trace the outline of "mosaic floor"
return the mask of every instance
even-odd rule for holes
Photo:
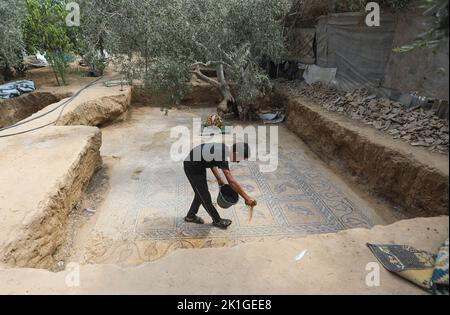
[[[229,218],[234,222],[231,228],[225,232],[205,226],[184,223],[183,218],[192,201],[193,195],[192,189],[185,177],[184,173],[178,171],[168,172],[164,177],[154,173],[153,181],[158,183],[164,191],[171,191],[170,198],[165,193],[148,196],[151,200],[151,206],[140,210],[137,215],[136,228],[136,233],[143,237],[157,238],[164,239],[178,237],[185,237],[189,238],[202,236],[219,237],[273,236],[277,235],[286,236],[303,234],[335,232],[344,229],[360,227],[369,227],[373,225],[372,220],[326,178],[303,159],[295,161],[298,157],[298,153],[281,153],[280,157],[283,161],[276,174],[262,174],[254,161],[239,165],[233,165],[232,169],[239,181],[250,195],[258,200],[258,205],[255,209],[254,216],[250,223],[248,210],[241,199],[240,203],[228,210],[218,209],[223,217]],[[211,177],[209,183],[213,198],[217,196],[218,188]],[[206,212],[202,211],[201,216],[208,217]],[[153,176],[149,174],[150,181]]]
[[[146,108],[134,108],[129,121],[103,129],[102,153],[109,172],[109,188],[91,223],[82,230],[76,254],[85,262],[131,264],[158,259],[176,248],[190,248],[233,245],[252,240],[263,240],[267,238],[299,237],[306,234],[335,232],[350,228],[369,227],[386,222],[375,211],[340,181],[336,180],[336,176],[311,154],[303,143],[283,126],[279,127],[279,165],[277,171],[272,173],[261,173],[257,162],[244,162],[232,165],[232,171],[250,195],[259,201],[250,223],[248,210],[243,201],[228,210],[218,209],[222,217],[234,220],[232,225],[226,232],[207,224],[212,221],[201,207],[200,214],[208,223],[202,226],[185,223],[183,219],[193,198],[193,192],[185,176],[180,162],[171,162],[169,155],[170,147],[174,140],[170,138],[170,128],[179,125],[192,127],[192,117],[205,117],[212,109],[201,109],[172,112],[165,118],[158,109]],[[217,185],[210,174],[209,185],[214,201],[218,192]]]

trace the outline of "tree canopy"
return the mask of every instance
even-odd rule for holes
[[[193,75],[219,88],[225,100],[219,107],[223,112],[229,111],[229,104],[237,100],[244,101],[256,97],[270,81],[259,66],[264,58],[275,60],[280,59],[284,51],[283,26],[283,19],[289,7],[288,1],[278,0],[123,0],[113,1],[115,6],[109,16],[112,22],[108,48],[114,55],[119,56],[119,62],[130,79],[140,79],[146,87],[155,91],[168,93],[174,102],[179,102],[189,88],[188,83]],[[199,69],[204,66],[214,67],[217,71],[217,78],[207,78]],[[232,95],[228,80],[236,84],[236,95]]]
[[[25,40],[28,52],[35,53],[39,51],[46,54],[46,56],[54,70],[56,79],[60,84],[60,79],[65,85],[65,70],[66,72],[68,54],[72,51],[74,44],[70,36],[70,30],[66,23],[65,18],[67,15],[65,8],[65,1],[41,0],[25,0],[26,6],[26,13],[23,27]]]
[[[21,60],[23,51],[25,50],[22,33],[22,24],[25,13],[25,6],[23,0],[2,0],[0,3],[0,37],[1,41],[0,48],[0,69],[6,69],[10,66],[14,66]]]

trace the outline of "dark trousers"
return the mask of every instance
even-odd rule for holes
[[[214,222],[218,222],[222,219],[213,204],[210,193],[208,188],[207,179],[206,168],[199,168],[191,166],[189,163],[184,163],[184,170],[189,181],[194,191],[195,196],[187,216],[191,218],[195,217],[199,210],[200,205],[202,205],[209,215],[210,215]]]

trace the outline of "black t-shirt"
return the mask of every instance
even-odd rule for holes
[[[229,149],[225,144],[221,143],[206,143],[198,146],[193,149],[185,160],[184,163],[190,166],[198,168],[212,168],[217,167],[223,170],[229,170]]]

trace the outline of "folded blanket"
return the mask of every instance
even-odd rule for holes
[[[400,276],[406,279],[428,291],[435,294],[448,294],[449,277],[448,272],[449,241],[448,238],[439,251],[438,256],[426,251],[418,250],[410,246],[402,245],[384,245],[366,244],[374,255],[387,270]]]
[[[436,258],[435,267],[432,278],[432,285],[433,293],[437,295],[449,295],[449,239],[447,239],[443,246],[440,249]]]

